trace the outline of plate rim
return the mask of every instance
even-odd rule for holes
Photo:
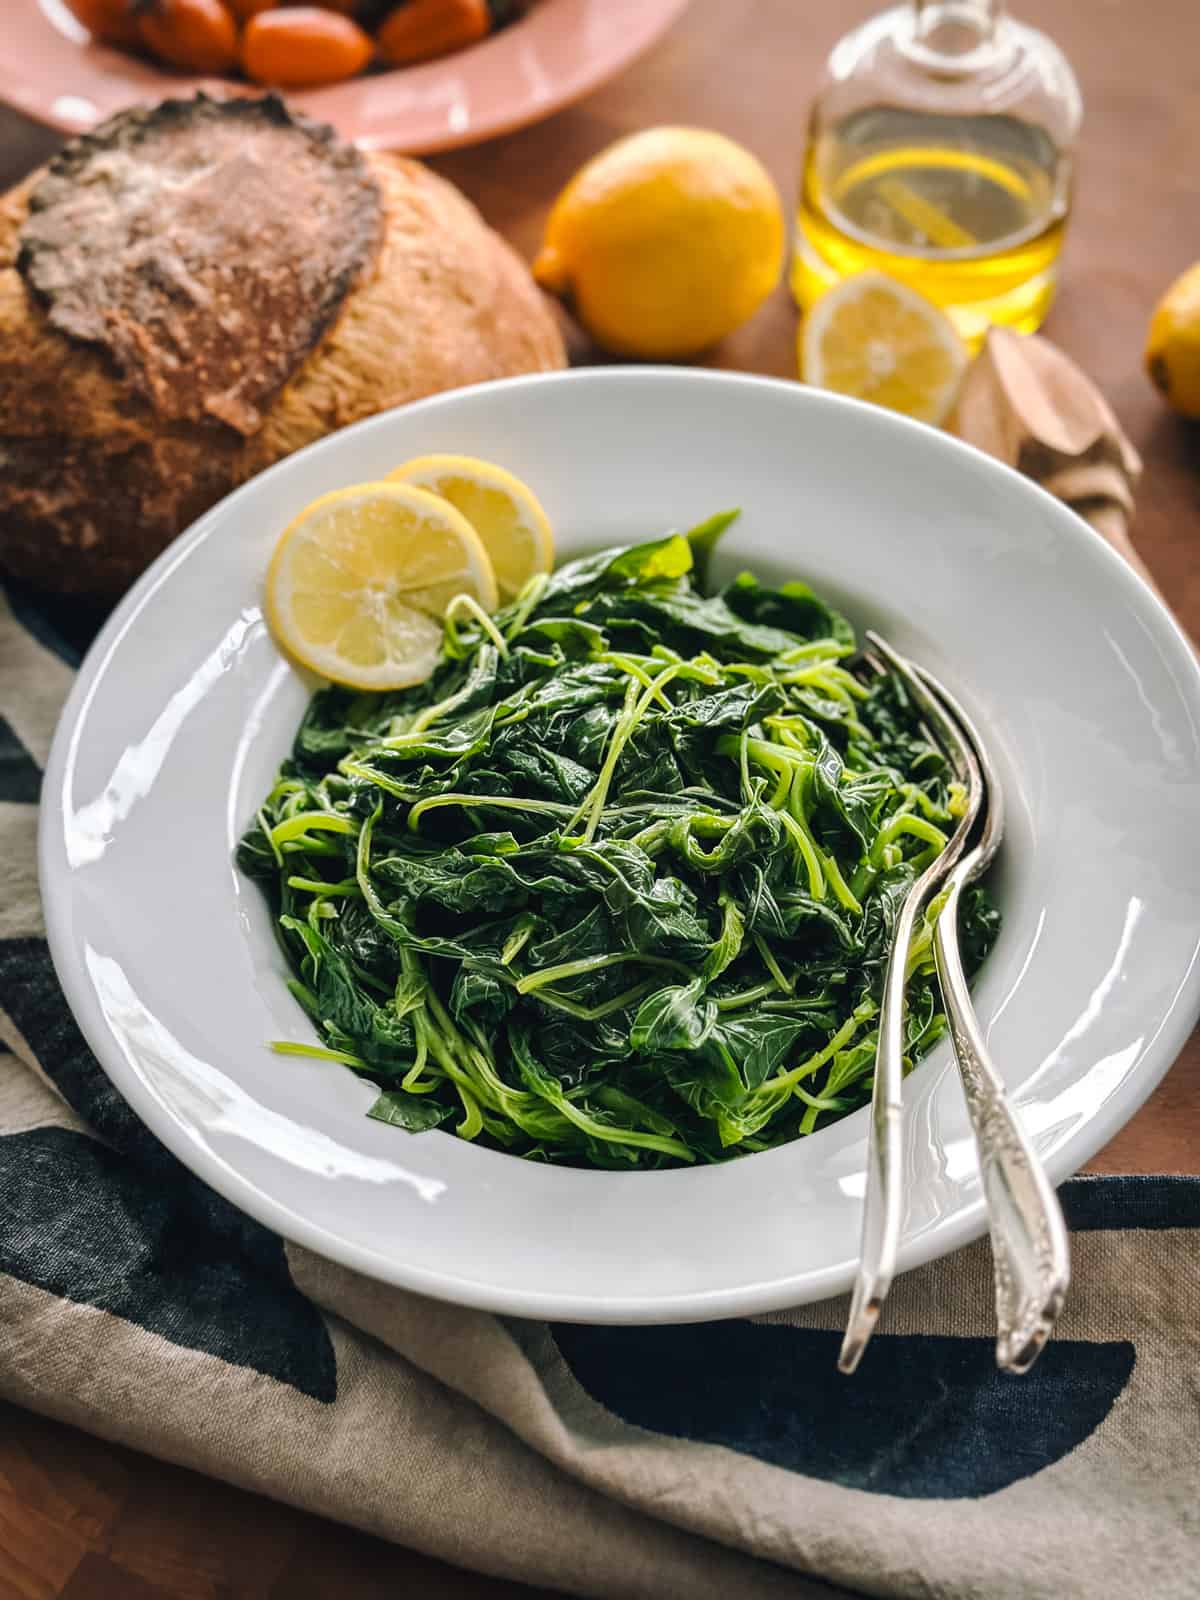
[[[836,1263],[753,1284],[670,1294],[591,1299],[538,1289],[517,1291],[439,1270],[408,1266],[374,1247],[350,1240],[271,1195],[212,1154],[127,1063],[82,975],[75,972],[70,937],[71,895],[53,888],[54,815],[60,812],[68,755],[83,727],[89,698],[126,630],[175,568],[226,516],[231,505],[299,458],[338,448],[345,435],[386,428],[396,414],[435,410],[464,395],[561,384],[696,383],[778,391],[792,403],[842,408],[880,420],[879,407],[768,376],[706,369],[613,366],[528,375],[447,391],[354,423],[284,458],[223,498],[162,552],[119,602],[82,661],[60,714],[46,766],[38,823],[38,878],[51,957],[70,1010],[102,1070],[150,1131],[188,1168],[222,1196],[277,1234],[378,1281],[467,1307],[506,1315],[597,1324],[660,1324],[749,1315],[829,1298],[850,1288],[855,1262]],[[1200,944],[1196,945],[1169,1009],[1145,1040],[1133,1071],[1045,1161],[1053,1184],[1073,1174],[1127,1122],[1163,1080],[1200,1016]],[[900,430],[936,435],[944,448],[972,457],[978,470],[1019,486],[1046,506],[1071,540],[1102,551],[1117,588],[1151,620],[1157,642],[1172,654],[1200,721],[1200,660],[1180,625],[1157,594],[1087,522],[1031,480],[960,439],[896,414],[884,414]],[[900,1244],[897,1275],[950,1253],[987,1232],[982,1194]],[[643,1181],[688,1174],[637,1174]]]
[[[255,94],[268,91],[236,80],[179,73],[125,55],[117,48],[69,37],[46,12],[64,6],[64,0],[18,0],[29,9],[0,30],[0,103],[37,123],[70,137],[86,132],[122,108],[199,92]],[[315,89],[287,91],[288,102],[316,118],[334,123],[343,137],[365,149],[393,150],[416,156],[436,154],[479,144],[533,125],[576,103],[627,69],[675,24],[691,0],[629,0],[625,8],[629,22],[617,48],[591,62],[582,49],[573,70],[561,76],[548,94],[526,87],[505,105],[458,129],[448,108],[434,120],[424,111],[417,134],[405,133],[412,119],[400,111],[368,129],[343,127],[328,106],[329,96],[357,85],[376,86],[387,79],[386,73]],[[56,87],[42,72],[31,74],[26,44],[35,28],[52,60],[74,60],[78,71]],[[110,88],[96,117],[76,116],[55,108],[74,99],[87,103],[89,88],[125,81],[129,92],[115,98]],[[401,69],[415,89],[435,82],[454,55]],[[536,10],[470,50],[483,51],[500,44],[515,29],[544,27]],[[609,0],[573,0],[585,19],[593,9],[602,15]]]

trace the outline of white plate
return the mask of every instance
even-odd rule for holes
[[[687,1320],[778,1308],[847,1289],[857,1254],[867,1112],[790,1146],[702,1170],[620,1174],[550,1168],[477,1148],[441,1131],[414,1136],[364,1118],[372,1090],[335,1066],[272,1055],[267,1039],[304,1036],[307,1024],[288,994],[260,892],[234,871],[231,851],[287,750],[311,688],[276,651],[259,614],[260,583],[277,532],[311,498],[431,450],[463,451],[500,460],[536,486],[558,531],[560,555],[654,535],[734,504],[745,508],[719,559],[724,575],[747,565],[769,580],[802,574],[863,624],[872,623],[957,688],[990,735],[1011,805],[1011,831],[995,882],[1006,923],[976,992],[998,1065],[1054,1178],[1071,1173],[1130,1117],[1172,1061],[1200,1010],[1200,854],[1195,845],[1200,779],[1200,675],[1188,645],[1152,594],[1082,522],[1014,473],[932,429],[795,385],[703,372],[615,368],[524,379],[453,393],[365,422],[280,463],[207,514],[137,584],[94,645],[65,711],[47,770],[39,852],[51,947],[68,998],[105,1071],[157,1136],[214,1188],[284,1235],[375,1277],[455,1301],[517,1314],[600,1321]],[[904,1269],[961,1245],[984,1228],[973,1148],[949,1054],[943,1046],[906,1083]]]

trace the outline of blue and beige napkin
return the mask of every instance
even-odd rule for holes
[[[1057,1336],[1027,1378],[1000,1376],[992,1355],[990,1256],[981,1244],[900,1279],[859,1374],[846,1380],[834,1370],[844,1305],[837,1301],[768,1317],[684,1327],[630,1329],[548,1326],[449,1307],[373,1283],[283,1242],[216,1196],[175,1161],[126,1108],[97,1066],[67,1010],[47,953],[34,862],[39,775],[72,673],[69,650],[15,599],[0,606],[0,1055],[0,1392],[9,1399],[128,1444],[459,1563],[579,1595],[737,1600],[836,1593],[990,1600],[1195,1596],[1200,1578],[1200,1179],[1081,1178],[1064,1187],[1076,1281]]]

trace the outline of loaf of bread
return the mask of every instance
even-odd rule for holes
[[[199,97],[126,112],[76,140],[0,202],[0,570],[57,593],[118,594],[176,534],[235,485],[297,448],[362,417],[443,389],[565,364],[557,325],[522,263],[457,190],[415,161],[359,151],[269,96],[221,101]]]

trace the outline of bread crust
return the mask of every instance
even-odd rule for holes
[[[49,590],[111,598],[124,589],[171,539],[230,489],[278,459],[341,426],[434,392],[498,377],[562,367],[566,360],[556,321],[522,263],[455,188],[415,161],[373,152],[363,157],[382,202],[383,228],[376,256],[345,295],[332,323],[247,429],[209,414],[165,415],[147,396],[145,384],[121,372],[108,350],[57,329],[18,268],[21,230],[42,170],[0,199],[0,570]]]

